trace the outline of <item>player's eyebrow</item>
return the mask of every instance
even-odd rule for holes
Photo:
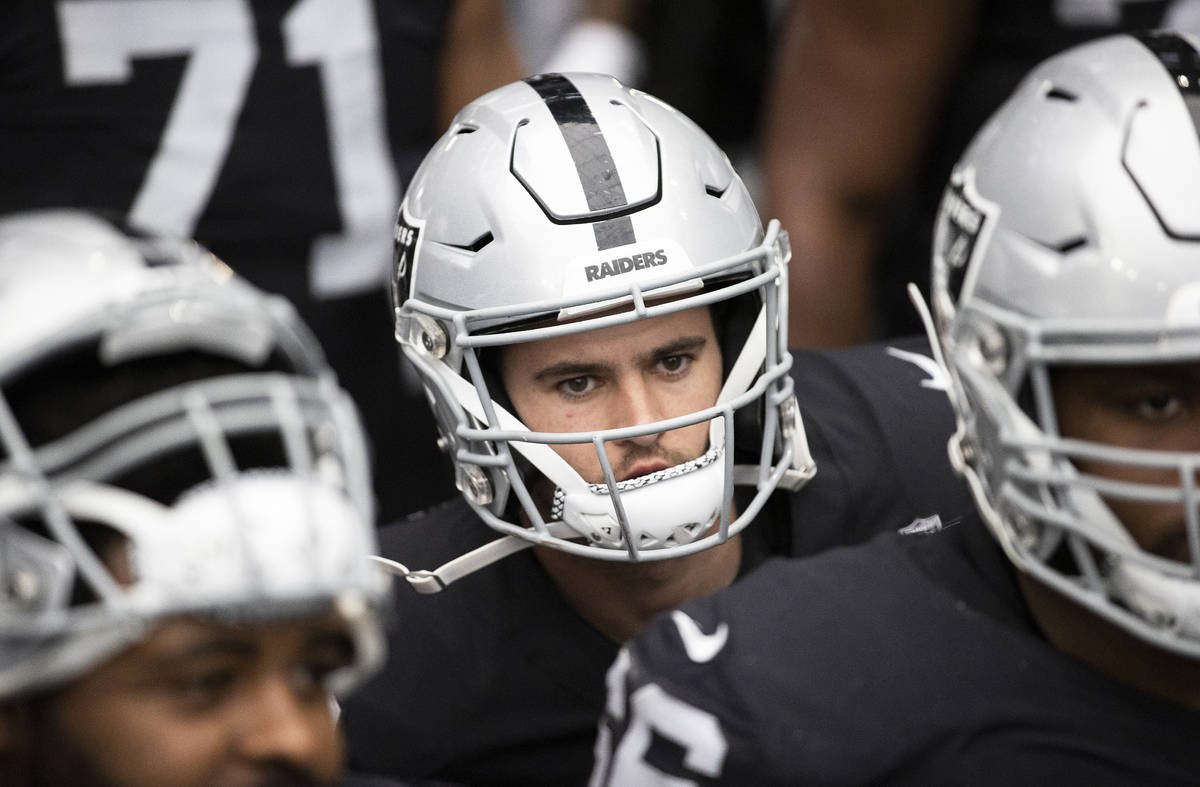
[[[588,363],[569,361],[564,361],[544,368],[538,371],[533,378],[538,381],[544,381],[549,379],[568,378],[603,374],[612,370],[613,365],[605,363]]]
[[[1194,363],[1183,363],[1179,364],[1167,364],[1141,367],[1140,374],[1142,379],[1154,382],[1194,384],[1200,381],[1200,364]]]
[[[1129,387],[1148,384],[1153,385],[1165,384],[1170,385],[1193,385],[1200,384],[1200,363],[1189,362],[1185,363],[1135,365],[1125,366],[1086,366],[1076,367],[1085,374],[1098,375],[1103,378],[1105,384],[1116,387]]]
[[[327,649],[335,651],[347,662],[351,659],[356,648],[348,631],[342,630],[327,630],[312,633],[306,639],[303,645],[306,651],[315,651]]]
[[[156,655],[156,662],[163,667],[177,667],[193,661],[211,657],[231,657],[244,660],[256,657],[259,651],[256,643],[251,640],[233,636],[205,637],[198,641],[179,647],[168,649]]]
[[[698,351],[704,348],[708,340],[703,336],[689,336],[676,339],[668,343],[655,348],[644,354],[638,356],[637,360],[641,363],[653,361],[666,357]]]
[[[534,375],[535,380],[558,379],[596,375],[602,375],[613,371],[615,365],[605,362],[562,361],[543,368]],[[687,336],[678,338],[638,355],[635,359],[639,365],[666,357],[701,350],[707,343],[705,336]]]

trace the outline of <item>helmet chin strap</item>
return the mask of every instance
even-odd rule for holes
[[[1189,645],[1189,650],[1194,653],[1200,640],[1200,589],[1194,581],[1167,575],[1126,559],[1116,559],[1107,579],[1114,594],[1126,602],[1139,618],[1146,621],[1153,634],[1164,638],[1182,640]]]
[[[534,541],[513,535],[506,535],[454,559],[433,570],[411,570],[401,563],[379,556],[372,557],[391,573],[404,577],[417,593],[428,594],[439,592],[453,582],[503,558],[534,545]],[[547,443],[511,442],[510,446],[524,456],[557,487],[557,493],[566,499],[586,500],[603,496],[607,509],[614,509],[606,484],[601,496]],[[765,359],[766,321],[765,309],[761,309],[753,327],[718,396],[716,404],[723,404],[743,394],[753,383]],[[478,390],[469,381],[441,366],[442,378],[464,410],[481,423],[490,423]],[[530,431],[516,416],[493,401],[490,408],[495,417],[496,426],[504,431]],[[573,518],[564,511],[564,521],[554,521],[546,524],[547,535],[556,538],[571,538],[586,534],[567,522]],[[712,418],[709,429],[709,451],[722,452],[725,446],[725,431],[720,418]],[[697,460],[677,466],[711,486],[712,481],[702,468],[722,466],[720,458],[699,468],[687,467]],[[797,453],[794,462],[811,463],[811,456],[802,429],[796,433]],[[740,476],[748,479],[753,474],[736,472],[739,468],[735,468],[735,479]],[[619,520],[614,510],[608,515],[615,523]],[[596,517],[595,512],[588,511],[589,517]]]
[[[766,308],[761,307],[749,334],[717,398],[717,403],[721,404],[729,401],[745,392],[752,384],[765,359],[766,351]],[[712,435],[719,431],[715,428],[709,433]]]
[[[443,590],[452,583],[508,556],[533,546],[534,542],[511,535],[504,535],[456,558],[432,570],[411,570],[401,563],[378,555],[369,556],[388,572],[405,578],[411,587],[419,594],[433,594]],[[576,534],[569,526],[561,522],[549,523],[547,529],[552,536],[569,537]]]
[[[1109,593],[1126,604],[1133,613],[1145,623],[1151,637],[1171,643],[1182,639],[1192,655],[1200,644],[1200,589],[1195,580],[1172,576],[1132,559],[1110,552],[1104,579]],[[1078,517],[1096,526],[1105,536],[1132,550],[1141,550],[1136,541],[1095,491],[1072,488],[1067,492],[1067,500]],[[1068,466],[1062,471],[1070,477],[1077,472],[1069,462],[1062,462]]]
[[[764,305],[760,310],[753,326],[718,396],[717,403],[722,404],[734,399],[749,389],[766,359],[766,309]],[[797,491],[816,475],[816,464],[807,441],[802,415],[798,405],[793,408],[792,438],[793,450],[791,465],[778,486],[793,492]],[[760,481],[760,467],[756,465],[733,465],[734,485],[754,486]],[[710,445],[723,444],[723,433],[714,419],[710,429]]]

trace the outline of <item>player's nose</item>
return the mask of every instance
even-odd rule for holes
[[[311,773],[327,772],[341,747],[339,735],[327,702],[301,695],[283,678],[264,680],[250,701],[254,704],[247,717],[240,740],[241,754],[248,760],[259,762],[285,762],[298,769]]]
[[[642,379],[636,378],[624,382],[621,387],[619,414],[620,423],[616,426],[637,426],[655,422],[665,418],[661,402],[651,389]],[[630,438],[625,442],[645,446],[653,445],[661,437],[659,432]]]

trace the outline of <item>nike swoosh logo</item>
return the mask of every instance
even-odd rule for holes
[[[949,382],[944,371],[934,359],[919,353],[902,350],[889,346],[886,350],[887,354],[897,359],[911,363],[919,368],[929,375],[927,379],[921,380],[921,386],[930,389],[945,391],[949,390]]]
[[[675,623],[688,656],[694,663],[704,663],[710,661],[719,653],[726,643],[728,636],[728,626],[723,621],[712,634],[707,634],[701,630],[696,621],[682,611],[676,610],[671,613],[671,618]]]

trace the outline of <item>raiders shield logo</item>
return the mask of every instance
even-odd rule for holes
[[[953,172],[940,206],[934,244],[934,289],[947,293],[951,302],[942,306],[951,306],[958,303],[971,262],[984,245],[983,238],[994,218],[995,208],[979,197],[975,190],[971,170]]]
[[[411,296],[411,276],[416,253],[419,234],[419,228],[407,222],[402,210],[397,219],[394,235],[394,245],[392,275],[392,284],[393,306],[397,309]]]

